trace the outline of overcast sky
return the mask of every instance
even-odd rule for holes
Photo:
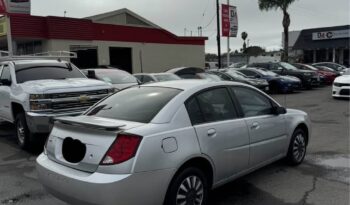
[[[65,9],[67,12],[67,16],[79,18],[123,8],[127,8],[133,11],[156,24],[178,35],[184,35],[184,29],[187,28],[187,35],[190,35],[191,29],[193,35],[198,35],[197,28],[199,26],[205,27],[203,35],[210,38],[206,43],[206,52],[217,52],[216,43],[216,37],[215,0],[32,0],[32,15],[50,16],[63,16]],[[277,49],[281,47],[282,23],[282,15],[280,11],[263,12],[259,10],[257,0],[230,0],[231,4],[237,6],[239,22],[239,34],[244,31],[248,32],[248,39],[250,39],[250,45],[256,45],[261,46],[269,50],[273,49]],[[349,24],[350,18],[350,5],[349,0],[298,0],[290,7],[291,21],[290,30],[297,30],[309,28],[332,26]],[[243,43],[240,34],[238,38],[231,38],[231,49],[233,50],[241,48]],[[222,52],[227,52],[226,38],[222,38]],[[226,3],[226,0],[221,0],[220,3]]]

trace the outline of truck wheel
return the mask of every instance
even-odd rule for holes
[[[204,173],[200,170],[194,167],[190,167],[183,170],[180,174],[176,175],[169,187],[167,195],[165,201],[164,205],[179,205],[183,204],[194,205],[203,205],[207,204],[208,192],[209,191],[207,179]]]
[[[30,132],[27,125],[25,115],[24,113],[20,113],[16,115],[15,125],[16,127],[16,135],[18,144],[21,149],[28,149],[30,146],[31,133]]]

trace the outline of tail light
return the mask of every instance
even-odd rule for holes
[[[104,157],[101,163],[99,164],[104,165],[110,165],[119,164],[128,160],[134,157],[137,151],[142,138],[141,136],[127,134],[123,133],[125,134],[118,134],[117,138],[107,152]]]

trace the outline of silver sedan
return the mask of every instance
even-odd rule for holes
[[[303,161],[311,134],[310,121],[307,114],[301,111],[283,108],[274,100],[262,92],[248,85],[230,82],[210,82],[203,80],[184,80],[157,83],[134,87],[118,92],[95,105],[82,116],[58,118],[45,146],[44,152],[37,159],[37,168],[40,181],[48,191],[61,200],[74,204],[80,204],[155,205],[159,204],[174,205],[206,205],[209,191],[277,160],[284,158],[292,165],[298,165]]]

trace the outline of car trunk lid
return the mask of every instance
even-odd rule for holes
[[[144,125],[143,123],[125,121],[81,115],[83,116],[71,117],[57,118],[53,129],[46,145],[46,151],[49,158],[54,161],[61,164],[81,171],[92,172],[96,171],[106,153],[114,142],[118,134],[119,133]]]

